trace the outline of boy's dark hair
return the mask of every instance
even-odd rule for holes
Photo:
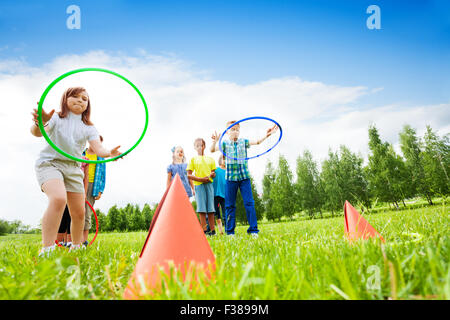
[[[206,147],[206,145],[205,141],[201,138],[197,138],[196,140],[195,138],[194,144],[194,146],[197,141],[202,141],[202,145]]]

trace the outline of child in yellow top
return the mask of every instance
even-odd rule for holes
[[[212,182],[215,175],[215,171],[216,167],[214,159],[211,157],[203,155],[206,146],[205,141],[201,138],[197,138],[194,143],[194,147],[198,154],[198,156],[192,158],[187,166],[188,178],[194,182],[195,196],[197,207],[197,211],[200,217],[200,222],[205,234],[207,233],[206,220],[206,213],[208,216],[208,222],[211,230],[209,235],[215,235],[215,225],[214,216],[215,212],[214,201],[214,190]]]
[[[104,189],[105,177],[105,164],[99,164],[91,163],[88,167],[88,183],[86,191],[86,199],[94,208],[95,201],[100,199],[102,195]],[[88,246],[88,236],[92,225],[91,221],[93,212],[89,205],[85,202],[85,216],[83,232],[83,238],[82,240],[84,245]],[[99,160],[103,160],[103,158],[99,157],[94,151],[90,145],[84,152],[83,154],[87,159],[95,161]],[[99,170],[96,165],[102,166],[101,171],[102,169],[101,175]],[[103,143],[103,137],[99,134],[100,142]],[[101,179],[104,181],[94,181],[97,179]]]

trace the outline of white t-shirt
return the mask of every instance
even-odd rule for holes
[[[87,141],[99,140],[99,135],[96,129],[93,125],[87,125],[83,123],[81,114],[79,115],[69,112],[65,118],[60,118],[57,113],[54,114],[48,123],[48,129],[47,133],[52,142],[59,148],[65,152],[77,158],[82,158],[82,153],[86,146]],[[56,151],[51,145],[47,143],[46,147],[41,151],[36,163],[37,166],[43,162],[56,159],[74,161]]]

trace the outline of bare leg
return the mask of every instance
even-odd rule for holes
[[[206,231],[207,230],[206,223],[206,213],[199,213],[201,228],[202,226],[203,231]]]
[[[67,199],[66,192],[63,180],[56,179],[52,179],[47,181],[42,185],[42,189],[49,199],[49,203],[47,208],[42,219],[42,243],[44,247],[47,247],[53,245],[56,238],[61,220],[65,207]]]
[[[215,230],[215,214],[213,211],[212,213],[208,213],[208,220],[211,232]],[[206,221],[205,222],[206,224]]]
[[[75,246],[81,244],[83,233],[84,223],[85,205],[84,207],[85,199],[85,194],[81,193],[67,192],[67,203],[71,217],[71,234],[73,241],[72,241]]]
[[[83,226],[83,242],[87,241],[88,240],[89,228],[88,230],[84,230],[86,222],[86,216],[85,218],[85,222]],[[85,205],[85,214],[87,215],[91,215],[91,226],[92,224],[92,220],[93,214],[92,216],[92,211],[88,205],[86,203]],[[96,199],[91,199],[87,198],[89,199],[88,201],[92,204],[90,205],[94,206],[95,200]]]
[[[83,239],[82,241],[84,242],[88,240],[88,238],[89,230],[83,230]]]
[[[66,234],[64,233],[57,233],[57,239],[56,239],[58,243],[64,241],[64,240],[66,236]]]
[[[222,221],[221,219],[217,219],[217,222],[219,230],[219,231],[222,235],[224,232],[223,233]]]

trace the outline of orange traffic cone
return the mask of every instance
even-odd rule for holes
[[[379,237],[384,242],[386,241],[382,237],[358,212],[347,200],[344,205],[345,225],[345,232],[347,237],[350,241],[355,240],[360,238],[365,239],[372,237]]]
[[[193,272],[204,272],[207,277],[211,276],[211,272],[215,267],[215,258],[187,195],[178,173],[164,195],[155,212],[146,240],[135,268],[124,294],[124,299],[138,299],[143,295],[150,295],[161,288],[160,270],[170,277],[171,266],[181,273],[183,280],[190,278]]]

